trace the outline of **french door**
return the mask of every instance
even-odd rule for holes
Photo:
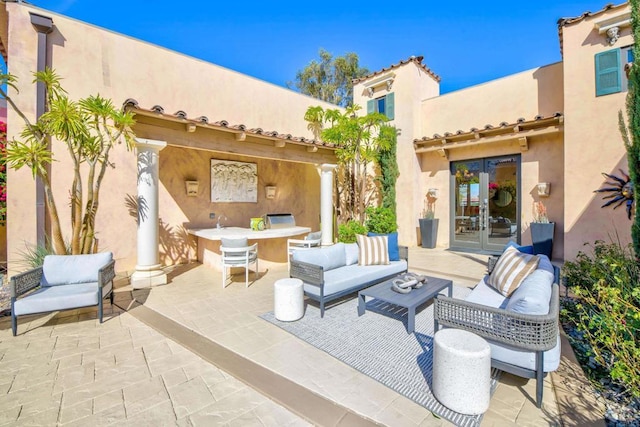
[[[493,252],[500,252],[509,240],[520,242],[520,155],[507,156],[451,162],[451,214],[450,247],[455,248],[462,248]]]

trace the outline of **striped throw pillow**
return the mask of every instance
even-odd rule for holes
[[[356,235],[359,251],[358,264],[363,266],[372,265],[384,265],[389,264],[388,243],[388,236],[375,236],[369,237],[362,235]]]
[[[515,291],[529,274],[536,270],[539,262],[539,257],[534,255],[522,253],[512,247],[508,247],[500,257],[488,279],[487,283],[505,296],[508,297]]]

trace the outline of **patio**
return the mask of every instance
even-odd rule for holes
[[[69,424],[73,425],[127,423],[198,425],[224,424],[235,425],[366,425],[376,423],[387,425],[447,425],[447,421],[435,417],[421,406],[257,316],[273,309],[273,281],[287,276],[286,266],[271,269],[248,288],[244,288],[243,274],[229,287],[222,289],[219,274],[206,266],[194,264],[178,267],[169,273],[170,285],[132,292],[129,286],[117,288],[116,301],[113,312],[106,310],[104,325],[98,325],[94,309],[77,310],[27,319],[20,324],[18,337],[12,338],[8,318],[0,319],[0,424]],[[482,425],[572,425],[598,424],[598,415],[591,412],[588,396],[576,396],[583,386],[561,376],[571,361],[563,360],[560,372],[546,378],[543,409],[534,407],[535,383],[503,373]],[[413,248],[409,255],[410,269],[452,279],[456,285],[473,286],[485,270],[486,256],[445,251]]]

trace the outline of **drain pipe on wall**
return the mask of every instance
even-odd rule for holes
[[[52,18],[30,13],[31,22],[38,34],[37,55],[37,72],[44,71],[47,66],[50,66],[50,59],[47,54],[48,40],[47,35],[53,31],[53,23]],[[36,181],[36,228],[37,242],[38,246],[44,246],[46,242],[46,210],[44,186],[41,179],[37,176]],[[36,89],[36,122],[45,111],[46,88],[43,82],[37,82]]]

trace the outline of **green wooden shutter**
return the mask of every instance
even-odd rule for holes
[[[394,120],[395,114],[394,93],[390,93],[386,95],[386,115],[390,120]]]
[[[596,96],[600,96],[620,92],[622,87],[621,76],[620,53],[620,49],[615,49],[600,53],[595,55],[595,68],[596,90]]]
[[[375,112],[375,100],[368,100],[367,103],[367,114],[370,114]]]

